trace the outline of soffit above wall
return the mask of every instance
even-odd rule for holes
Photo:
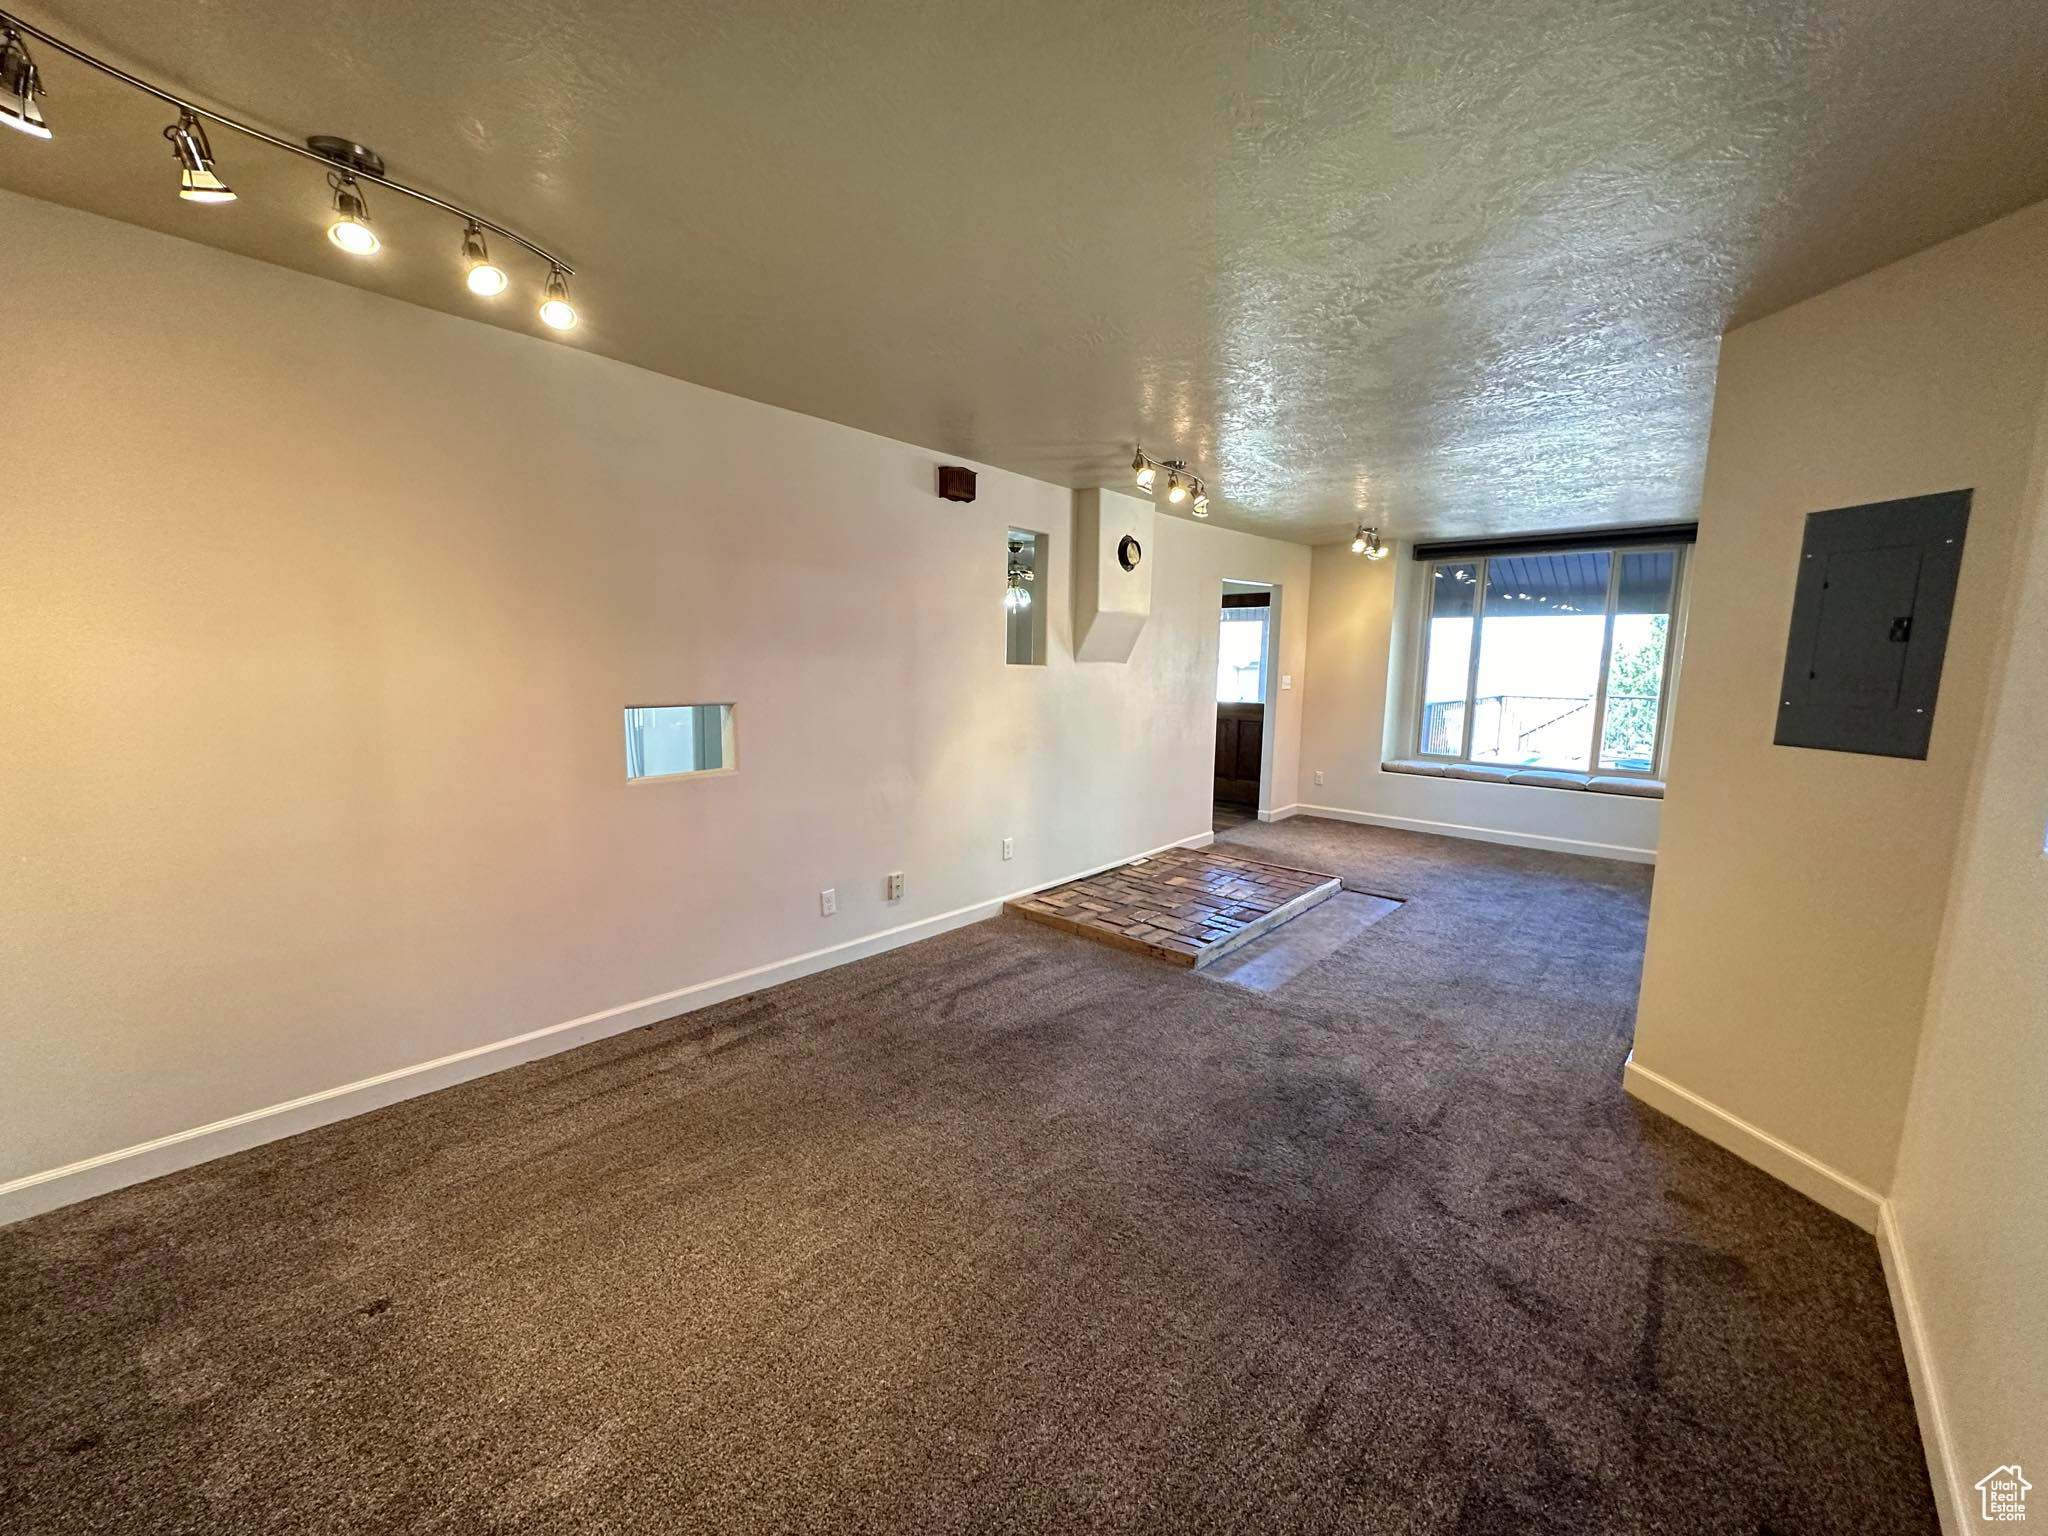
[[[1720,331],[2048,195],[2048,6],[1953,0],[1867,0],[1858,4],[1620,0],[1588,5],[1362,3],[1289,8],[1157,1],[824,8],[775,0],[569,8],[533,0],[162,6],[138,0],[56,0],[27,14],[115,59],[283,131],[347,133],[382,150],[394,172],[525,229],[578,263],[576,345],[690,380],[1074,487],[1116,481],[1136,439],[1209,475],[1217,523],[1314,542],[1343,538],[1361,514],[1402,538],[1681,519],[1695,512]],[[535,335],[532,270],[514,260],[515,292],[490,305],[463,291],[451,221],[371,193],[387,248],[365,264],[328,246],[319,172],[221,135],[215,146],[242,202],[203,210],[176,201],[162,109],[44,51],[54,143],[0,142],[0,184]]]

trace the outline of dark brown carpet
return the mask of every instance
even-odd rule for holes
[[[1937,1529],[1883,1283],[1870,1239],[1620,1093],[1645,914],[1644,870],[1303,819],[1236,829],[1230,841],[1407,902],[1268,997],[1008,917],[0,1231],[1,1528],[9,1532],[1351,1531],[1381,1533],[1911,1533]]]

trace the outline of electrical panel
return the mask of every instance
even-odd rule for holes
[[[1917,759],[1927,756],[1972,494],[1966,489],[1809,514],[1806,523],[1777,718],[1775,744]]]

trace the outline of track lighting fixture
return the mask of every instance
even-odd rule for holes
[[[178,122],[164,129],[164,137],[172,144],[174,155],[181,167],[180,199],[205,204],[215,204],[236,201],[236,193],[216,174],[211,148],[203,126],[196,116],[188,112],[181,114]]]
[[[541,320],[554,329],[566,331],[577,325],[578,316],[568,297],[566,273],[558,266],[552,268],[545,288],[544,299],[538,311]]]
[[[494,296],[504,291],[509,282],[508,274],[491,262],[483,231],[473,220],[466,229],[463,240],[463,253],[466,269],[466,283],[471,292],[484,297]]]
[[[1197,475],[1190,474],[1185,460],[1153,460],[1141,447],[1135,448],[1132,468],[1138,488],[1149,493],[1156,483],[1157,469],[1167,468],[1166,497],[1171,504],[1180,505],[1192,499],[1191,511],[1196,518],[1208,517],[1209,499],[1204,481]]]
[[[345,173],[330,173],[329,182],[334,190],[333,210],[336,216],[328,229],[328,238],[339,248],[353,255],[364,256],[376,253],[381,247],[381,241],[370,228],[366,201],[353,175]]]
[[[539,313],[544,323],[563,332],[577,325],[577,314],[567,295],[567,281],[575,269],[546,249],[504,225],[490,221],[457,204],[387,176],[381,156],[359,144],[332,136],[312,136],[301,142],[283,138],[226,113],[202,106],[106,61],[5,10],[0,10],[0,124],[43,139],[53,137],[37,102],[44,92],[38,68],[28,50],[29,39],[177,110],[177,122],[163,131],[181,168],[179,197],[199,204],[236,201],[236,194],[219,175],[207,134],[208,125],[221,127],[326,168],[333,195],[328,237],[337,248],[357,257],[375,254],[383,243],[371,226],[363,184],[367,182],[453,215],[462,221],[465,283],[476,295],[491,296],[505,291],[511,278],[488,254],[486,231],[523,248],[547,265],[548,274]]]
[[[52,136],[35,99],[44,93],[37,68],[19,31],[10,23],[0,41],[0,124],[41,139],[49,140]]]
[[[1364,555],[1368,560],[1377,561],[1384,559],[1389,552],[1382,540],[1379,529],[1359,523],[1349,549],[1355,555]]]

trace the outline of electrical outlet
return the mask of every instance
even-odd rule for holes
[[[1006,837],[1002,840],[1001,849],[1001,856],[1004,861],[1012,861],[1014,850],[1014,838]]]
[[[1315,770],[1313,781],[1317,787],[1323,786],[1325,781],[1323,770]]]
[[[836,888],[826,888],[819,893],[820,916],[830,916],[836,914],[837,907]]]
[[[892,902],[901,900],[905,892],[905,875],[901,872],[892,872],[887,876],[886,887],[886,899]]]

